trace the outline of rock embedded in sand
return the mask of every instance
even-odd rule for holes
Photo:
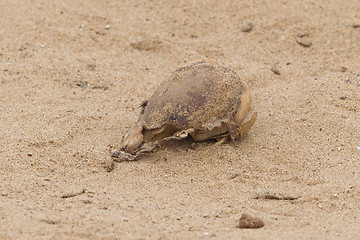
[[[239,228],[246,229],[250,229],[261,228],[265,226],[265,222],[261,219],[257,217],[254,217],[246,213],[243,213],[240,218],[239,221]]]
[[[290,201],[298,199],[301,197],[300,195],[292,193],[292,194],[281,192],[283,191],[266,191],[264,192],[256,193],[254,199],[273,200],[279,200],[283,201],[285,200]]]

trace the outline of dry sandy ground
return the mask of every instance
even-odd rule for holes
[[[0,8],[0,239],[300,239],[360,239],[360,2],[335,0],[303,1],[270,0],[256,1],[130,1],[39,1],[1,0]],[[139,115],[138,106],[177,68],[200,60],[213,61],[233,69],[251,85],[258,119],[252,130],[242,140],[208,149],[209,143],[203,143],[196,149],[190,149],[186,142],[174,145],[133,162],[116,163],[113,172],[107,172],[102,165],[110,159],[109,146],[118,146],[121,136],[127,132]],[[245,212],[262,218],[266,225],[262,229],[237,229],[239,216]],[[250,32],[243,32],[242,27],[251,21],[254,27]],[[270,70],[275,64],[280,76]]]

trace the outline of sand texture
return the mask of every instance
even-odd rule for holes
[[[360,2],[356,0],[343,1],[337,0],[192,1],[88,0],[40,1],[0,0],[0,239],[360,239]],[[211,143],[201,143],[194,149],[189,147],[189,140],[173,144],[157,152],[141,157],[138,161],[115,163],[112,172],[105,169],[111,162],[110,150],[119,146],[121,137],[128,132],[142,111],[139,107],[175,69],[200,61],[214,62],[232,69],[250,85],[258,120],[248,134],[238,141],[211,147]],[[239,229],[239,219],[244,212],[262,220],[266,226],[256,229]]]

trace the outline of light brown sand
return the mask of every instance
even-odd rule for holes
[[[1,0],[0,8],[0,239],[316,239],[360,239],[360,26],[360,1],[321,0],[303,1],[270,0],[262,1],[147,1],[39,1]],[[200,60],[213,61],[233,69],[251,85],[258,119],[252,130],[240,141],[207,149],[208,144],[202,144],[194,151],[183,144],[175,145],[134,162],[116,163],[113,172],[106,172],[102,164],[110,159],[109,146],[116,146],[138,117],[140,103],[151,96],[156,87],[177,68]],[[264,219],[265,227],[258,229],[240,229],[236,227],[242,212]],[[303,34],[312,46],[305,47],[297,43],[298,36]],[[242,27],[251,21],[254,26],[250,32],[241,32]],[[275,64],[280,76],[270,70]],[[279,199],[269,199],[265,196],[272,196]]]

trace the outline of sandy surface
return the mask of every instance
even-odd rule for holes
[[[158,1],[39,1],[1,0],[0,8],[0,239],[298,239],[360,239],[360,13],[360,1],[321,0],[305,1],[270,0],[262,1],[175,1],[171,4]],[[107,172],[102,165],[110,159],[109,146],[116,146],[138,117],[140,104],[177,68],[200,60],[213,61],[233,69],[251,85],[258,121],[242,140],[208,149],[209,143],[202,143],[195,151],[182,142],[133,162],[116,163],[113,172]],[[244,230],[237,228],[238,220],[243,212],[264,219],[265,228]],[[254,25],[250,32],[243,32],[242,28],[250,22]],[[280,75],[271,70],[275,65]]]

